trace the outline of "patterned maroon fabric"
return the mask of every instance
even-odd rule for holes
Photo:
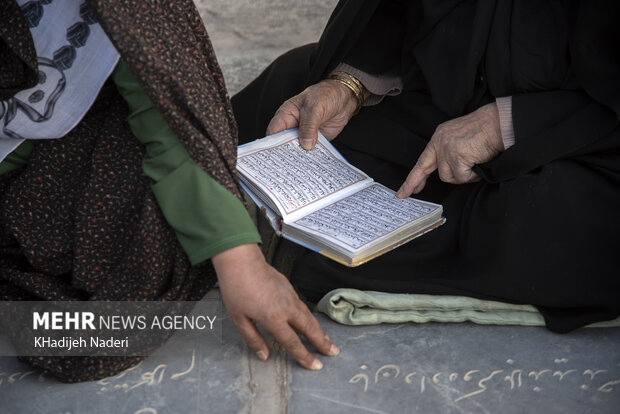
[[[156,0],[145,2],[126,0],[87,0],[93,12],[136,78],[179,138],[183,142],[193,159],[208,173],[233,194],[242,199],[236,171],[237,128],[221,72],[208,36],[199,14],[191,0]]]
[[[215,279],[211,265],[205,265],[192,268],[173,231],[163,217],[141,168],[143,149],[131,133],[126,121],[129,109],[112,88],[110,96],[100,97],[85,119],[72,132],[62,139],[45,141],[36,146],[28,166],[18,173],[0,177],[2,196],[0,203],[0,300],[199,300],[213,284]],[[92,380],[113,374],[138,362],[140,358],[24,358],[29,362],[45,369],[65,381]]]
[[[163,217],[141,168],[144,150],[132,134],[127,123],[128,108],[112,84],[106,86],[81,123],[64,138],[38,143],[26,167],[0,177],[0,300],[199,300],[216,281],[211,262],[192,268],[173,231]],[[94,13],[147,93],[198,164],[229,191],[240,197],[235,168],[237,131],[221,72],[199,15],[190,0],[137,2],[111,0],[99,1],[88,1]],[[29,357],[24,360],[68,382],[93,380],[112,375],[137,363],[141,357],[56,358]],[[23,19],[9,18],[16,8],[0,7],[0,34],[11,34],[11,40],[0,39],[0,70],[10,63],[12,70],[0,86],[2,92],[5,85],[23,84],[19,77],[27,75],[30,50],[26,45],[32,42],[27,31],[12,29],[23,26]]]
[[[28,26],[16,2],[12,1],[0,1],[0,56],[2,57],[0,75],[0,100],[8,99],[20,90],[35,86],[38,80],[37,69],[37,58],[32,38],[31,38]]]

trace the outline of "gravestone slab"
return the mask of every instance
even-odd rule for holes
[[[306,371],[272,343],[271,359],[266,363],[261,362],[244,346],[230,319],[223,320],[221,338],[197,343],[193,337],[174,336],[163,348],[138,366],[114,377],[99,381],[77,384],[62,384],[11,357],[0,358],[0,414],[39,413],[105,413],[154,414],[177,413],[430,413],[618,413],[620,406],[620,328],[584,329],[560,336],[541,328],[482,326],[470,324],[413,324],[354,327],[338,325],[321,315],[317,315],[325,330],[342,351],[338,357],[320,357],[324,363],[323,371],[316,372]]]
[[[554,334],[543,328],[483,326],[471,324],[413,324],[352,327],[338,325],[321,316],[320,321],[330,337],[341,349],[341,354],[334,358],[323,358],[325,366],[320,375],[305,371],[295,364],[290,371],[290,388],[289,413],[325,412],[330,413],[499,413],[620,413],[620,328],[584,328],[568,334]]]
[[[341,326],[319,315],[321,324],[341,350],[339,357],[321,357],[325,367],[319,372],[305,371],[276,345],[267,364],[260,362],[245,346],[230,320],[223,319],[221,337],[205,342],[182,336],[175,337],[141,365],[109,379],[81,384],[62,384],[11,357],[0,358],[0,414],[76,414],[253,413],[499,413],[620,413],[620,329],[584,329],[565,335],[555,335],[541,328],[498,327],[463,324],[389,325],[366,327]],[[292,48],[317,40],[337,0],[195,0],[213,42],[231,96],[237,92],[279,55]]]

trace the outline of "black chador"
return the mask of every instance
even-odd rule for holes
[[[482,181],[464,185],[442,184],[435,173],[419,197],[444,204],[446,225],[358,268],[346,268],[310,251],[296,261],[291,281],[310,299],[315,301],[331,289],[345,287],[392,292],[457,295],[535,305],[544,315],[549,330],[567,331],[592,322],[616,318],[620,313],[620,93],[620,16],[618,2],[560,1],[521,2],[509,0],[340,1],[318,43],[293,50],[276,60],[263,74],[232,100],[242,140],[248,141],[263,136],[268,122],[282,102],[323,78],[342,61],[371,74],[392,73],[403,78],[404,92],[360,111],[333,142],[347,159],[379,181],[397,190],[439,124],[469,113],[499,97],[512,96],[512,115],[516,144],[489,162],[475,167]]]

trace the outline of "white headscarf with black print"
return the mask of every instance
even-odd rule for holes
[[[85,1],[67,0],[16,0],[30,28],[38,58],[39,81],[36,86],[20,91],[11,98],[0,102],[0,162],[26,139],[53,139],[63,137],[79,123],[93,103],[101,88],[118,62],[119,55],[101,27],[90,12]]]

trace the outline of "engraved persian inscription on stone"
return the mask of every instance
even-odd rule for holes
[[[142,362],[114,376],[102,379],[96,382],[100,386],[99,393],[105,393],[113,391],[121,391],[128,392],[140,387],[159,385],[167,381],[177,381],[189,374],[196,368],[196,350],[193,348],[191,357],[187,362],[187,368],[177,372],[171,372],[167,364],[160,364],[150,371],[141,372]],[[0,372],[0,387],[5,386],[16,385],[27,377],[37,372],[33,370],[21,372],[21,371],[9,373],[5,372]],[[38,374],[38,382],[44,382],[48,379],[44,373]]]
[[[540,367],[540,369],[527,369],[520,367],[511,359],[507,359],[505,365],[459,371],[449,370],[423,373],[400,364],[391,363],[376,367],[363,364],[359,366],[359,371],[349,377],[348,383],[358,388],[362,393],[385,392],[393,393],[399,382],[412,392],[416,392],[421,395],[428,391],[429,385],[446,389],[452,394],[452,402],[456,403],[475,398],[491,389],[495,394],[515,392],[520,389],[525,392],[544,393],[546,386],[557,392],[557,386],[566,386],[566,392],[575,392],[579,390],[605,394],[620,393],[620,382],[619,373],[610,374],[611,370],[599,367],[583,369],[571,368],[568,359],[557,359],[547,367]],[[559,370],[557,364],[566,364]],[[565,380],[572,377],[570,385]]]

